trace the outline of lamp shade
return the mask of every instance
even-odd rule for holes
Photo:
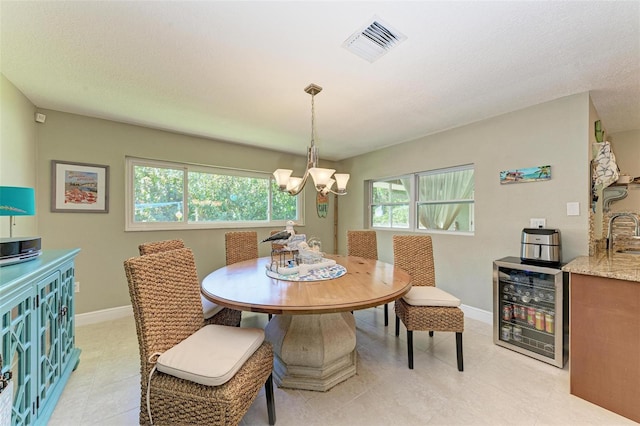
[[[327,186],[331,177],[335,171],[334,169],[330,169],[320,168],[315,167],[309,169],[309,173],[312,177],[316,188],[322,189]]]
[[[336,173],[334,176],[336,180],[336,184],[339,191],[346,191],[346,189],[347,183],[351,175],[347,174],[342,174]]]
[[[10,216],[35,215],[35,192],[33,188],[23,187],[0,186],[0,216]]]
[[[278,169],[273,172],[273,175],[276,181],[276,184],[280,187],[287,187],[287,183],[293,171],[288,169]]]
[[[302,178],[296,177],[290,177],[287,182],[286,185],[286,190],[289,191],[297,191],[299,187],[302,182]]]

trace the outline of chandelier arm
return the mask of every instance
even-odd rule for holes
[[[289,190],[285,190],[289,195],[293,196],[297,195],[301,192],[305,185],[309,174],[308,173],[308,169],[303,176],[303,177],[299,185],[294,189]]]
[[[318,151],[316,147],[312,145],[312,146],[308,148],[307,163],[305,172],[299,185],[294,189],[287,191],[289,195],[293,196],[297,195],[301,192],[305,185],[307,181],[310,174],[309,171],[310,168],[317,167],[317,163]]]
[[[337,191],[335,191],[331,189],[326,189],[326,186],[322,191],[318,191],[323,193],[323,195],[328,195],[326,194],[331,193],[337,195],[346,195],[347,193],[346,188],[343,192]]]

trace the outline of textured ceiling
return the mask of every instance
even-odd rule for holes
[[[310,96],[302,90],[311,82],[325,88],[316,98],[316,139],[322,158],[341,159],[568,95],[589,91],[608,133],[640,128],[640,1],[617,2],[345,2],[201,1],[197,2],[101,1],[70,2],[0,1],[0,71],[38,107],[86,115],[194,135],[304,154],[310,138]],[[407,40],[372,64],[342,48],[342,42],[376,16],[407,36]]]

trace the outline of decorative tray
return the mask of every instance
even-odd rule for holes
[[[269,277],[281,280],[292,281],[317,281],[328,280],[338,278],[346,274],[346,267],[335,263],[335,261],[328,259],[324,259],[325,261],[313,264],[302,264],[291,267],[278,267],[277,270],[271,270],[271,265],[266,265],[266,273]]]

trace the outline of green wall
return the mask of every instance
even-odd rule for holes
[[[492,261],[503,256],[518,256],[521,229],[529,226],[529,217],[545,217],[548,227],[561,229],[564,260],[588,253],[589,135],[591,131],[589,94],[585,93],[563,98],[328,165],[352,173],[348,195],[339,198],[338,253],[346,253],[346,230],[363,228],[367,220],[363,198],[365,180],[470,163],[474,163],[476,172],[475,219],[476,231],[474,236],[433,235],[438,285],[460,297],[465,305],[487,311],[492,311]],[[82,289],[77,295],[77,314],[124,306],[130,303],[122,263],[126,258],[137,255],[137,245],[143,242],[181,237],[194,250],[200,277],[224,264],[224,230],[124,232],[124,168],[126,155],[163,160],[189,162],[267,171],[280,167],[303,170],[306,158],[297,156],[49,110],[41,110],[48,116],[45,123],[37,124],[32,117],[37,108],[2,76],[1,97],[2,117],[0,185],[35,185],[37,200],[37,225],[28,231],[39,232],[45,249],[78,247],[82,249],[77,262],[77,277]],[[53,159],[107,165],[111,166],[109,214],[50,213],[50,163]],[[322,238],[325,251],[333,252],[335,199],[330,199],[329,217],[320,220],[315,213],[315,192],[308,188],[305,203],[307,224],[298,231]],[[547,182],[499,185],[500,170],[546,165],[552,165],[552,179]],[[378,237],[380,260],[392,261],[392,231],[379,231]],[[580,202],[580,216],[566,216],[566,202]],[[266,237],[272,228],[258,228],[259,238]],[[260,246],[261,254],[268,255],[268,247]]]
[[[76,277],[81,287],[77,296],[77,313],[83,313],[130,304],[123,264],[124,259],[138,255],[137,246],[144,242],[180,238],[194,250],[200,278],[225,264],[224,233],[231,229],[124,232],[125,155],[162,160],[232,167],[270,172],[279,167],[293,168],[300,174],[304,169],[307,160],[302,157],[200,138],[55,111],[45,110],[47,117],[46,123],[37,127],[38,169],[38,220],[44,248],[82,248],[77,263]],[[54,213],[50,211],[50,160],[55,160],[110,165],[110,200],[108,213]],[[322,239],[324,250],[333,251],[333,213],[321,220],[315,213],[315,191],[306,186],[306,225],[296,230]],[[265,238],[273,228],[255,228],[260,239]],[[263,244],[259,246],[261,255],[268,255],[270,246]]]
[[[35,107],[4,75],[0,73],[0,186],[36,187],[37,175],[35,165],[37,156],[36,149],[36,136]],[[14,236],[37,236],[37,218],[33,216],[15,217]],[[0,236],[9,238],[9,217],[0,215]]]
[[[364,180],[473,163],[475,167],[475,236],[432,234],[436,269],[437,285],[459,297],[463,304],[492,312],[492,261],[505,256],[519,257],[521,230],[529,225],[529,218],[545,218],[547,227],[561,229],[564,261],[588,253],[589,149],[589,94],[583,93],[549,102],[363,155],[341,162],[338,167],[352,174],[348,196],[340,202],[339,235],[365,226],[367,213],[363,207]],[[552,180],[541,182],[504,185],[499,184],[499,172],[504,170],[539,166],[552,165]],[[392,236],[398,232],[378,231],[379,256],[381,260],[393,262]],[[580,202],[580,216],[566,216],[567,202]],[[347,252],[343,241],[338,248],[341,253]]]

